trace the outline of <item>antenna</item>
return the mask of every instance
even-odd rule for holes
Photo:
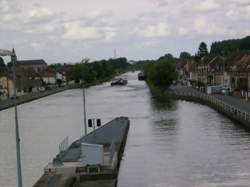
[[[117,56],[116,51],[116,47],[114,50],[114,59],[116,59],[116,54]]]

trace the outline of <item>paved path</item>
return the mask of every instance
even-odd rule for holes
[[[214,97],[234,107],[246,112],[250,113],[250,102],[243,99],[238,98],[230,96],[221,95],[217,94],[213,94]],[[172,86],[167,90],[169,91],[182,92],[187,93],[202,94],[206,94],[197,90],[191,87],[176,85],[178,86]]]

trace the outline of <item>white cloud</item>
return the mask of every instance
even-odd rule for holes
[[[140,43],[136,44],[136,48],[141,49],[146,48],[150,48],[155,47],[160,44],[158,43],[160,42],[154,41],[147,41],[145,42],[138,42]]]
[[[49,9],[45,8],[41,8],[39,9],[34,9],[29,11],[28,13],[28,17],[32,19],[42,18],[44,17],[51,16],[52,14],[52,13]]]
[[[62,53],[73,58],[77,56],[77,51],[82,53],[81,49],[84,44],[88,46],[83,48],[85,53],[89,53],[90,59],[94,59],[97,54],[99,58],[109,56],[110,50],[100,50],[99,54],[96,53],[96,48],[103,45],[105,49],[113,48],[114,43],[124,51],[126,51],[129,58],[137,57],[135,50],[140,48],[141,58],[150,54],[155,54],[148,48],[157,47],[158,51],[166,49],[176,51],[181,48],[191,52],[197,49],[196,44],[202,40],[207,41],[213,41],[226,39],[243,37],[250,34],[250,0],[190,0],[186,1],[182,0],[141,0],[137,1],[131,0],[110,0],[106,1],[90,0],[74,0],[73,4],[66,0],[45,0],[41,1],[33,0],[0,0],[0,47],[12,46],[12,43],[18,43],[24,55],[32,55],[29,51],[32,43],[32,48],[37,50],[35,54],[43,54],[47,58],[57,58],[55,57],[64,58],[59,55]],[[52,51],[56,49],[58,53],[46,53],[43,43]],[[71,47],[65,52],[67,45]],[[23,45],[24,41],[28,43]]]
[[[218,9],[220,7],[218,3],[216,2],[214,1],[216,0],[206,0],[202,1],[199,5],[198,3],[197,9],[202,11],[206,11]]]
[[[23,31],[26,33],[33,34],[37,34],[50,33],[54,31],[56,29],[54,25],[50,24],[41,24],[37,25],[36,23],[36,25],[26,29],[26,30]]]
[[[72,22],[74,23],[65,23],[64,26],[66,30],[66,31],[63,35],[63,39],[68,40],[99,40],[103,41],[103,40],[107,41],[111,41],[115,38],[116,34],[115,29],[111,28],[112,27],[90,26],[81,26],[80,23],[76,22]]]
[[[141,27],[135,29],[135,32],[139,35],[146,37],[159,37],[168,36],[170,33],[170,29],[168,25],[164,23],[158,23],[160,24],[153,25],[149,25],[143,28]]]
[[[72,40],[89,39],[96,39],[100,38],[100,34],[98,28],[94,27],[81,27],[79,24],[75,23],[68,23],[64,24],[66,31],[66,32],[63,36],[64,39],[68,40]]]
[[[189,29],[186,27],[182,27],[178,28],[178,33],[181,35],[187,35],[189,33]]]
[[[199,17],[197,17],[194,21],[194,30],[195,30],[197,34],[204,35],[219,35],[228,34],[228,32],[225,26],[217,24],[216,22],[212,21],[208,21],[205,17],[201,16]]]
[[[117,36],[116,32],[112,31],[108,32],[106,32],[105,35],[105,41],[109,41],[107,42],[112,41],[113,41],[116,36]]]
[[[37,51],[39,51],[45,49],[46,46],[44,46],[46,45],[40,42],[34,42],[30,44],[33,49]]]
[[[0,3],[0,13],[8,12],[9,10],[9,5],[7,0],[1,0]]]

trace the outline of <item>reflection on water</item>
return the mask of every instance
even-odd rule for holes
[[[87,113],[89,118],[102,118],[103,124],[118,116],[128,116],[131,120],[131,125],[123,158],[120,169],[118,187],[188,187],[199,186],[203,187],[214,186],[250,186],[250,133],[234,124],[229,120],[208,107],[202,105],[184,101],[164,100],[157,100],[152,97],[145,83],[137,80],[137,73],[128,73],[122,76],[128,80],[128,85],[111,87],[109,83],[89,88],[86,92],[87,98]],[[83,130],[82,101],[82,90],[69,90],[61,93],[25,104],[19,107],[20,126],[22,142],[22,158],[24,182],[25,186],[32,186],[42,173],[43,167],[54,157],[58,150],[58,143],[68,135],[72,141],[81,136]],[[14,126],[13,109],[9,109],[0,112],[0,147],[1,151],[0,158],[0,186],[11,187],[16,185],[15,133]]]

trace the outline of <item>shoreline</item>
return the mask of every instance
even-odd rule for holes
[[[0,111],[13,107],[15,104],[15,102],[17,102],[17,105],[23,104],[45,97],[61,92],[65,91],[69,89],[73,89],[82,88],[82,84],[80,83],[74,83],[76,84],[69,85],[62,87],[57,88],[50,90],[49,90],[42,92],[31,93],[26,95],[21,96],[16,99],[16,101],[15,100],[7,99],[9,100],[0,101]],[[98,85],[109,81],[115,77],[118,76],[126,72],[122,72],[121,74],[117,74],[111,77],[101,80],[97,80],[94,82],[84,85],[85,88],[89,88],[89,87]]]
[[[193,102],[205,105],[213,109],[227,117],[233,121],[237,122],[240,125],[248,129],[250,129],[250,112],[245,110],[240,109],[240,107],[233,106],[233,105],[228,102],[222,100],[215,97],[215,95],[211,95],[199,92],[186,91],[180,90],[182,91],[175,90],[167,91],[159,93],[159,91],[154,89],[149,83],[148,85],[149,87],[153,96],[161,98],[170,99],[180,100],[184,100]]]
[[[75,85],[70,85],[63,87],[56,88],[51,90],[49,90],[42,92],[38,92],[25,95],[19,97],[15,100],[7,99],[9,100],[0,101],[0,111],[3,110],[13,107],[15,104],[16,103],[18,105],[30,102],[38,99],[52,95],[66,90],[71,89],[79,88],[81,86],[78,84],[73,84]]]

